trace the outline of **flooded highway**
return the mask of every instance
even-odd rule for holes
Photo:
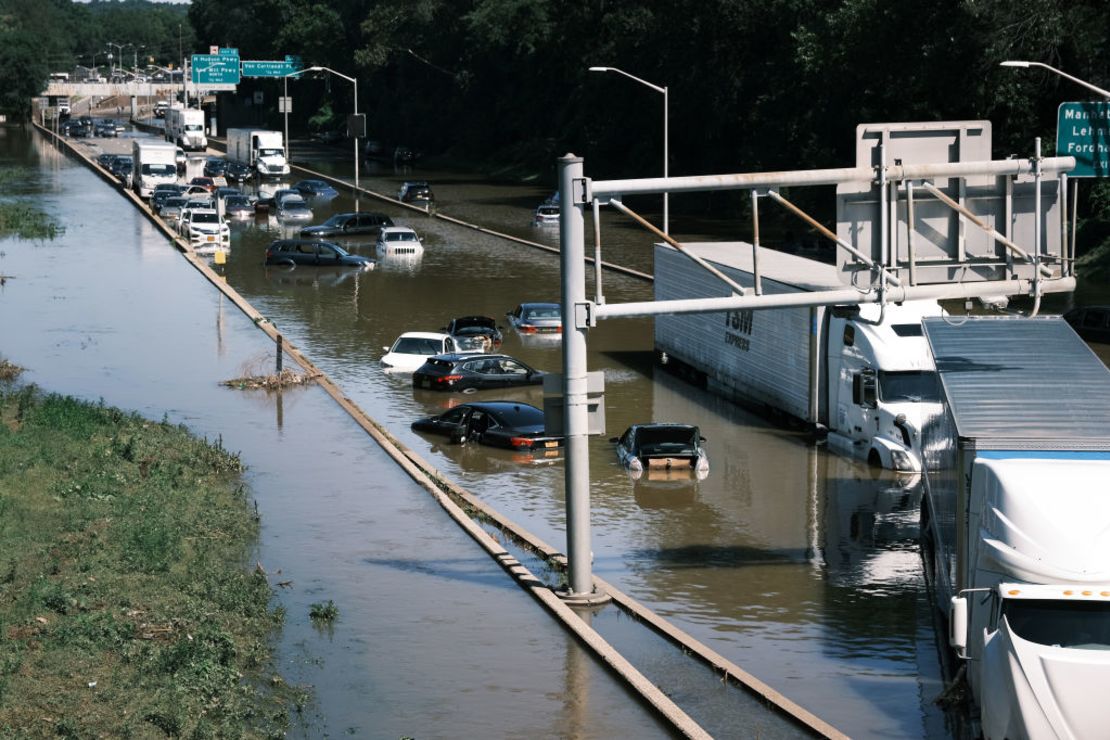
[[[595,572],[848,734],[932,737],[947,735],[945,714],[932,703],[943,690],[931,617],[916,547],[919,490],[892,476],[827,453],[802,436],[786,431],[665,373],[653,364],[651,321],[605,321],[589,334],[590,369],[606,371],[607,436],[616,436],[632,423],[657,420],[697,424],[708,441],[710,474],[704,481],[633,482],[619,465],[607,437],[590,440]],[[521,301],[559,300],[559,271],[556,257],[364,198],[360,208],[384,213],[421,234],[426,250],[421,260],[383,261],[372,273],[263,267],[263,251],[271,239],[298,231],[269,218],[235,230],[226,273],[228,280],[333,377],[362,408],[455,480],[550,543],[565,547],[562,461],[535,460],[479,446],[456,446],[409,431],[411,421],[462,401],[508,397],[543,404],[539,390],[447,395],[413,390],[408,376],[388,376],[376,362],[401,331],[438,330],[456,315],[485,314],[506,325],[504,352],[546,371],[560,368],[559,339],[521,335],[508,328],[503,315]],[[445,172],[363,173],[362,186],[392,194],[404,179],[429,179],[442,213],[557,245],[557,227],[530,227],[531,211],[550,189],[491,184]],[[605,229],[606,259],[650,270],[651,237],[632,227]],[[618,275],[605,275],[605,295],[611,302],[650,298],[651,284]],[[354,206],[344,195],[316,207],[314,224]],[[373,257],[371,240],[342,240],[353,251]]]
[[[933,702],[943,692],[935,634],[917,546],[919,488],[916,483],[830,454],[802,435],[780,428],[661,370],[654,362],[650,320],[606,321],[590,333],[590,370],[605,370],[607,435],[590,440],[595,572],[844,732],[854,736],[946,737],[954,734],[960,718],[948,716]],[[503,351],[543,370],[559,370],[559,339],[516,334],[503,315],[519,302],[559,299],[558,264],[554,256],[365,198],[359,204],[415,229],[425,241],[424,257],[382,260],[374,271],[264,267],[263,254],[270,240],[299,231],[268,218],[234,226],[225,278],[321,367],[369,414],[460,484],[558,548],[565,546],[562,460],[445,443],[410,431],[411,421],[463,401],[509,397],[542,405],[539,390],[450,395],[413,391],[409,377],[384,374],[377,361],[401,331],[438,330],[455,316],[484,313],[506,326]],[[348,439],[318,421],[339,415],[312,390],[288,394],[271,412],[276,424],[262,428],[223,406],[274,404],[217,393],[211,406],[178,414],[201,433],[223,434],[229,447],[262,453],[279,438],[315,451],[304,459],[287,459],[254,485],[276,486],[275,501],[263,510],[264,537],[290,537],[305,566],[330,573],[323,587],[371,613],[383,608],[378,582],[401,589],[414,568],[385,544],[368,549],[356,525],[378,519],[375,507],[350,506],[355,486],[371,485],[384,498],[400,485],[352,428]],[[20,341],[56,351],[59,361],[45,376],[51,386],[138,409],[188,409],[189,387],[199,379],[234,375],[244,361],[266,362],[266,344],[236,312],[219,310],[183,264],[175,272],[182,280],[145,288],[160,295],[185,337],[190,323],[220,326],[219,345],[193,355],[183,349],[169,384],[164,365],[145,367],[133,336],[120,334],[119,368],[66,366],[81,345],[117,335],[117,324],[152,321],[115,311],[92,329],[61,332],[38,320],[5,330],[0,350],[13,355]],[[107,185],[50,149],[5,136],[4,160],[42,164],[44,187],[68,228],[64,243],[71,252],[84,243],[94,256],[77,264],[86,276],[133,269],[131,262],[181,261],[149,225]],[[557,246],[557,227],[531,227],[531,211],[552,188],[491,184],[456,172],[365,170],[362,186],[392,194],[403,179],[429,179],[443,213]],[[697,424],[708,441],[710,473],[706,480],[631,481],[607,441],[633,423],[655,420]],[[352,705],[367,687],[398,688],[358,658],[368,653],[358,641],[384,638],[364,633],[325,652],[325,670],[305,669],[326,696],[322,714],[343,718],[332,729],[361,724]],[[429,500],[412,497],[381,525],[406,532],[434,520],[413,546],[451,567],[453,577],[465,582],[468,563],[481,557],[442,544],[460,539]],[[625,710],[596,725],[595,715],[631,703],[587,668],[591,691],[582,732],[567,730],[566,736],[641,736],[651,720]],[[534,634],[505,646],[456,635],[456,639],[523,661],[533,651],[566,666],[583,664],[543,613],[533,608]],[[646,645],[607,607],[594,616],[595,627],[651,677],[669,659]],[[651,237],[606,216],[605,259],[650,271]],[[652,286],[629,277],[605,275],[605,295],[612,302],[649,298]],[[290,620],[284,649],[309,655],[321,647],[318,635]],[[488,581],[477,568],[469,582],[482,594],[461,588],[455,597],[465,602],[514,589],[504,580]],[[56,312],[92,287],[69,283],[33,297]],[[354,205],[343,195],[314,207],[313,224]],[[281,481],[295,474],[313,480],[311,501]],[[339,151],[311,166],[346,174]],[[524,614],[519,606],[490,600],[490,616]],[[731,719],[705,727],[719,736],[742,734]],[[374,257],[372,240],[342,240],[355,253]],[[674,232],[683,238],[699,236],[673,217]],[[548,735],[554,715],[539,715],[535,726]],[[113,236],[139,242],[113,254]],[[58,242],[37,247],[71,260]],[[137,373],[140,377],[119,388],[111,378]],[[312,514],[316,522],[309,533],[297,525]],[[406,619],[396,609],[381,624]],[[692,680],[683,693],[707,690]],[[188,177],[199,173],[200,159],[191,162]],[[491,699],[487,712],[508,711]],[[305,161],[307,150],[294,150],[294,161]],[[219,368],[197,369],[198,358]],[[14,274],[10,255],[0,266]]]

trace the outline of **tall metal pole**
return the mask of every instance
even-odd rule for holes
[[[289,110],[288,87],[288,80],[289,74],[283,76],[284,90],[283,100],[284,118],[284,136],[283,140],[284,146],[284,155],[287,165],[289,162],[289,135],[288,120]]]
[[[663,108],[663,145],[664,161],[663,174],[665,180],[669,175],[669,117],[668,113],[669,101],[669,94],[667,86],[663,86],[664,107]],[[669,192],[663,192],[663,232],[669,235]]]
[[[558,160],[560,191],[561,288],[563,336],[564,430],[566,443],[565,490],[569,592],[566,596],[572,599],[585,599],[593,592],[590,533],[590,506],[587,395],[587,349],[586,328],[580,328],[576,319],[576,306],[586,302],[585,285],[585,267],[584,204],[574,197],[575,183],[583,177],[583,159],[569,154]]]
[[[359,139],[356,128],[354,140],[354,168],[355,190],[355,207],[357,213],[359,210]],[[356,125],[358,121],[358,94],[357,79],[351,79],[354,86],[354,114]]]

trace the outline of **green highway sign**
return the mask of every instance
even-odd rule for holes
[[[198,84],[238,84],[240,80],[240,60],[235,49],[236,54],[201,55],[197,54],[192,55],[191,68],[191,81]]]
[[[288,56],[282,61],[242,61],[242,77],[284,77],[290,74],[301,70],[303,66],[299,57]]]
[[[1110,177],[1110,102],[1067,102],[1060,105],[1058,111],[1057,156],[1071,156],[1076,158],[1076,168],[1071,172],[1067,173],[1069,177]]]

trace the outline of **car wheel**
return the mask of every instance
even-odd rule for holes
[[[475,387],[470,387],[463,389],[461,392],[465,394],[471,394],[476,393],[478,389]]]

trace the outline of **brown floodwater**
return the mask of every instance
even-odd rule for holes
[[[261,558],[295,584],[280,596],[291,614],[281,648],[284,665],[318,687],[316,718],[332,732],[384,735],[636,735],[662,732],[622,690],[521,594],[316,389],[297,390],[277,398],[213,390],[214,381],[270,360],[266,340],[206,287],[113,189],[56,152],[8,129],[0,146],[4,164],[19,161],[39,173],[29,188],[58,210],[68,228],[64,238],[37,246],[5,241],[0,272],[19,276],[0,289],[4,315],[0,352],[35,369],[30,378],[49,387],[178,420],[245,453],[264,523]],[[604,437],[590,439],[595,572],[851,736],[943,737],[957,735],[963,718],[933,703],[943,689],[932,613],[917,548],[919,486],[827,452],[823,447],[673,377],[653,364],[651,320],[605,321],[589,335],[590,370],[605,370],[608,438],[632,423],[656,420],[696,423],[708,439],[711,472],[704,481],[631,481]],[[385,375],[377,361],[401,331],[436,330],[458,315],[483,314],[499,318],[520,301],[559,299],[559,271],[556,257],[363,197],[360,208],[383,212],[420,233],[427,250],[420,260],[381,261],[375,271],[266,268],[262,256],[271,239],[298,231],[269,218],[234,226],[226,278],[374,418],[467,489],[557,547],[565,546],[562,462],[428,439],[409,430],[412,420],[466,400],[508,397],[542,403],[538,390],[447,396],[412,390],[409,377]],[[789,735],[795,730],[766,718],[738,691],[725,691],[610,606],[592,616],[596,628],[708,729],[718,736]],[[405,178],[431,180],[440,212],[556,246],[558,227],[531,227],[531,210],[553,190],[550,185],[495,184],[468,173],[364,168],[362,185],[391,195]],[[651,237],[608,213],[603,220],[604,259],[651,271]],[[502,350],[546,371],[560,368],[560,342],[507,331]],[[743,225],[672,215],[672,233],[693,238],[745,238]],[[294,160],[343,176],[350,170],[349,149],[294,146]],[[333,598],[344,614],[333,632],[317,633],[306,624],[307,603]],[[649,298],[650,284],[620,275],[604,276],[610,302]],[[315,224],[354,205],[342,196],[314,207]],[[371,240],[344,240],[353,251],[374,257]],[[182,341],[157,344],[168,333]]]

